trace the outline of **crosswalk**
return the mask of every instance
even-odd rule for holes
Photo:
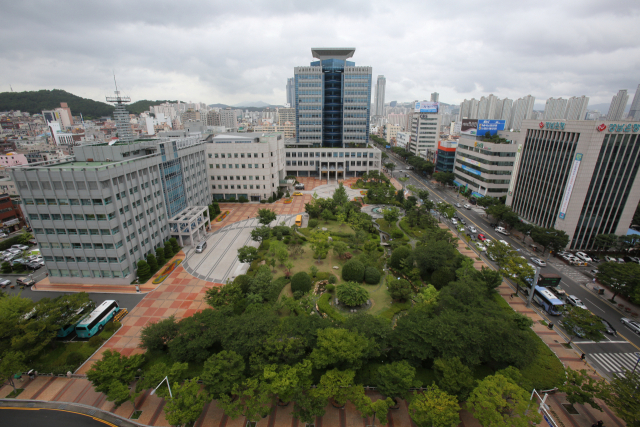
[[[638,360],[638,356],[634,353],[592,353],[587,356],[588,358],[602,366],[607,371],[613,373],[622,374],[625,367],[628,370],[632,371]]]

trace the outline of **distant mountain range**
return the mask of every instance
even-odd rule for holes
[[[114,110],[114,106],[109,104],[80,97],[63,90],[55,89],[51,90],[28,91],[22,92],[6,92],[0,93],[0,111],[18,110],[32,114],[40,114],[44,110],[54,109],[60,107],[60,102],[66,102],[73,115],[78,115],[82,114],[83,118],[93,119],[105,116],[111,116]],[[165,102],[178,102],[174,101],[157,100],[155,101],[145,100],[141,100],[127,105],[127,110],[133,114],[140,114],[141,112],[148,111],[150,106],[154,105],[158,105]]]
[[[229,108],[247,110],[251,112],[260,111],[264,110],[266,108],[282,108],[282,105],[273,105],[265,103],[261,101],[256,102],[252,102],[242,103],[234,105],[229,105],[217,103],[208,105],[208,107],[213,108],[223,108],[221,109]]]

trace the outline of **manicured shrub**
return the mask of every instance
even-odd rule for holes
[[[361,286],[359,284],[351,282],[347,282],[337,287],[337,295],[340,302],[348,306],[352,307],[359,306],[363,304],[368,300],[369,296],[368,292]]]
[[[330,277],[330,273],[326,272],[318,272],[315,277],[315,279],[319,281],[324,280],[328,280]]]
[[[325,290],[329,292],[333,292],[335,289],[335,285],[331,284],[327,284],[325,287]]]
[[[163,266],[166,262],[165,255],[165,251],[163,247],[158,247],[156,250],[156,258],[158,265],[159,266]]]
[[[335,284],[337,281],[337,277],[334,275],[330,275],[329,279],[328,279],[330,284]]]
[[[176,238],[170,238],[169,241],[171,243],[174,255],[178,253],[180,249],[179,243],[178,242]]]
[[[347,281],[351,281],[359,283],[364,280],[365,267],[362,263],[356,260],[351,260],[344,264],[342,272],[342,276],[343,280]]]
[[[318,223],[318,220],[316,219],[310,219],[308,222],[308,228],[313,228],[317,227]]]
[[[391,236],[392,238],[397,239],[404,237],[404,233],[401,230],[395,229],[393,231],[392,229]]]
[[[268,241],[263,241],[260,246],[260,249],[263,250],[268,251],[270,247],[270,242]]]
[[[278,241],[282,241],[283,237],[282,232],[278,231],[276,235],[276,237]]]
[[[306,272],[299,272],[292,276],[291,283],[291,288],[292,292],[300,292],[304,293],[308,292],[311,288],[312,284],[311,279]]]
[[[137,270],[137,275],[139,283],[145,283],[151,276],[151,272],[149,264],[145,261],[144,260],[140,260],[137,264],[138,269]]]
[[[381,275],[379,271],[374,267],[369,266],[365,268],[364,279],[367,284],[378,284],[380,280]]]
[[[159,266],[156,257],[152,254],[148,254],[147,257],[147,262],[150,268],[152,274],[158,271]]]

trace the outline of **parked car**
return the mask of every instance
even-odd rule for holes
[[[10,280],[2,278],[0,278],[0,287],[4,288],[12,283]]]
[[[600,317],[600,319],[602,323],[605,327],[605,332],[610,335],[614,336],[617,335],[617,331],[616,330],[608,321]]]
[[[617,261],[619,263],[625,263],[624,259],[622,258],[618,258]]]
[[[503,227],[496,227],[495,230],[497,232],[504,235],[509,235],[510,233]]]
[[[32,255],[27,257],[27,259],[31,261],[38,261],[43,259],[44,258],[40,255]]]
[[[5,238],[9,236],[5,233],[0,233],[0,238]]]
[[[478,234],[477,236],[478,240],[480,240],[482,242],[486,241],[487,239],[484,234]]]
[[[632,331],[637,334],[640,335],[640,324],[636,321],[626,318],[621,318],[620,320],[623,325],[624,325]]]
[[[29,262],[29,260],[22,258],[17,258],[13,260],[12,261],[12,265],[20,264],[25,265]]]
[[[617,262],[617,258],[612,257],[607,255],[607,256],[604,257],[606,263],[607,262]]]
[[[582,252],[576,252],[576,256],[586,262],[592,262],[592,260],[586,253]]]
[[[535,264],[541,267],[546,267],[546,262],[542,260],[539,258],[535,257],[531,257],[530,260]]]
[[[632,257],[628,256],[626,257],[624,257],[624,261],[627,262],[631,262],[640,263],[640,259],[636,257]]]
[[[568,252],[564,251],[560,251],[555,254],[556,257],[561,258],[568,255],[572,255]]]
[[[566,301],[570,304],[580,308],[587,309],[587,308],[581,300],[574,295],[569,295],[566,297]]]
[[[21,277],[16,280],[16,284],[22,286],[31,286],[35,284],[36,282],[28,277]]]
[[[451,221],[452,224],[457,225],[458,222],[457,221],[455,218],[452,218]]]
[[[598,256],[593,254],[589,254],[589,255],[593,261],[594,262],[598,263],[602,261],[601,260]]]
[[[15,258],[17,258],[21,255],[17,254],[10,254],[3,257],[4,262],[5,261],[10,261],[14,259]]]
[[[20,254],[24,251],[16,248],[14,248],[13,247],[6,250],[6,252],[8,252],[12,254]]]
[[[25,267],[31,270],[36,270],[43,267],[44,266],[40,263],[35,261],[30,261],[25,264]]]
[[[32,239],[28,241],[29,244],[33,246],[37,245],[37,241],[34,239]]]
[[[597,269],[594,269],[590,270],[590,273],[594,275],[598,274],[599,272],[599,270]]]
[[[18,250],[23,251],[29,249],[29,246],[17,244],[18,245],[12,245],[11,249],[12,248],[14,248]]]
[[[478,242],[475,245],[477,249],[481,251],[482,252],[486,252],[486,248],[482,243]]]
[[[466,221],[462,218],[459,218],[459,222],[464,225],[466,225]]]
[[[468,227],[469,232],[473,233],[477,233],[477,229],[473,226],[468,226],[467,229]]]

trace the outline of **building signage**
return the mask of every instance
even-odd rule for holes
[[[462,169],[479,176],[481,176],[481,172],[479,171],[469,167],[465,165],[461,165]]]
[[[542,130],[543,128],[551,130],[564,130],[565,126],[565,123],[561,122],[541,122],[540,121],[539,126]]]
[[[519,168],[519,164],[521,156],[522,146],[522,144],[519,144],[514,162],[514,165],[512,177],[509,185],[508,192],[508,196],[512,196],[513,194],[513,189],[516,181]]]
[[[606,128],[610,133],[617,132],[628,132],[626,133],[632,132],[636,133],[640,131],[640,123],[626,123],[624,124],[609,124],[608,126],[604,124],[599,125],[596,129],[600,132],[604,131]]]
[[[563,199],[562,199],[559,216],[560,219],[564,219],[567,211],[570,199],[580,165],[583,154],[581,153],[576,153],[573,165],[571,169],[568,181]]]
[[[478,120],[477,127],[477,134],[481,136],[485,136],[487,131],[492,135],[496,134],[500,130],[504,130],[505,126],[505,120]]]
[[[470,159],[466,157],[462,157],[462,156],[460,157],[461,161],[477,166],[481,166],[482,165],[478,162],[474,160]]]
[[[438,113],[439,109],[439,102],[428,102],[424,101],[422,102],[416,102],[415,105],[415,112],[430,113]]]

